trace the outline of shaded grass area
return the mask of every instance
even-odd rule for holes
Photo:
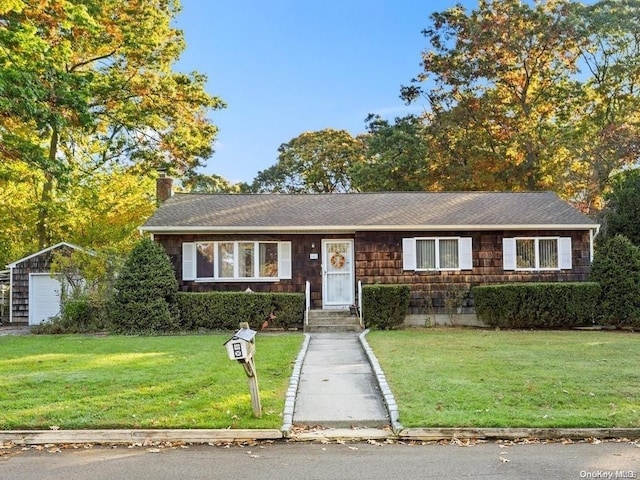
[[[257,337],[255,358],[263,410],[262,419],[253,417],[247,378],[241,365],[228,359],[223,344],[230,335],[139,337],[107,336],[0,336],[0,429],[48,429],[55,426],[62,429],[119,428],[279,428],[287,389],[295,358],[303,341],[303,336],[296,334],[264,334]]]
[[[489,331],[450,329],[417,329],[386,332],[371,332],[367,338],[381,364],[399,407],[401,424],[408,427],[640,427],[640,335],[631,333],[580,331]]]

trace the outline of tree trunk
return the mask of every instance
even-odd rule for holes
[[[49,225],[50,207],[53,197],[54,181],[54,177],[50,172],[46,171],[44,173],[45,178],[40,198],[36,226],[36,230],[38,242],[38,248],[43,249],[50,245],[51,239],[51,233]],[[59,138],[57,126],[53,126],[52,131],[49,148],[48,159],[50,165],[54,165],[56,161],[57,147]]]

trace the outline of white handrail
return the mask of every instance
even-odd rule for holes
[[[305,285],[305,306],[304,323],[305,327],[308,326],[308,322],[310,306],[311,302],[310,295],[310,282],[306,280]]]
[[[360,324],[361,328],[364,328],[363,312],[363,308],[362,287],[362,282],[360,279],[358,282],[358,312]]]

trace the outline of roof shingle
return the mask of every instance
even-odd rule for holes
[[[244,231],[279,230],[325,230],[421,229],[425,230],[451,227],[466,228],[508,228],[569,226],[594,229],[596,223],[551,192],[385,192],[381,193],[302,194],[177,194],[166,201],[141,228],[148,231],[240,230]]]

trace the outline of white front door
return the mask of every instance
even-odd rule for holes
[[[48,272],[43,274],[30,274],[29,279],[29,325],[39,325],[47,321],[50,317],[54,317],[60,313],[61,301],[61,284],[58,277],[51,277]]]
[[[354,303],[354,267],[353,240],[347,239],[322,240],[323,263],[322,267],[323,273],[323,308],[347,308]]]

